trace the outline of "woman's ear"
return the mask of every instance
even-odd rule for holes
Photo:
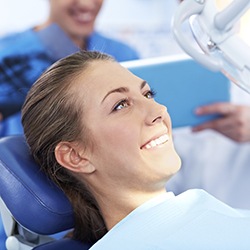
[[[87,153],[82,153],[83,150],[77,145],[75,143],[67,142],[61,142],[56,146],[55,151],[55,156],[58,163],[62,166],[74,172],[78,172],[89,174],[93,173],[95,171],[95,167],[93,166],[89,160]]]

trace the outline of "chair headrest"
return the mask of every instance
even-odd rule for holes
[[[52,234],[69,229],[74,227],[74,222],[73,211],[70,203],[65,195],[40,169],[30,154],[28,147],[23,136],[11,136],[0,139],[0,195],[5,204],[17,222],[30,231],[40,234]]]

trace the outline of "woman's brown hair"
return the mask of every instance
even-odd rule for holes
[[[78,104],[77,98],[73,95],[71,90],[74,82],[81,73],[81,76],[94,60],[113,61],[114,59],[107,55],[97,52],[81,51],[60,60],[54,64],[44,72],[31,88],[27,96],[22,109],[22,122],[25,136],[31,152],[36,162],[40,165],[42,170],[62,189],[70,201],[74,210],[75,224],[73,234],[73,238],[87,243],[94,243],[104,235],[107,231],[105,224],[97,203],[95,199],[85,184],[77,179],[70,171],[59,165],[55,157],[55,149],[59,142],[66,141],[76,141],[81,138],[86,138],[86,144],[89,138],[88,138],[82,124],[83,111]]]

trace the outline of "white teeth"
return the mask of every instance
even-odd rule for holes
[[[163,135],[156,139],[151,141],[144,146],[146,149],[149,149],[154,147],[165,143],[169,140],[169,136],[166,134]]]
[[[155,140],[156,144],[157,145],[161,144],[161,140],[159,139],[157,139]]]

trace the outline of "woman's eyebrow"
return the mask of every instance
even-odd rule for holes
[[[102,102],[103,104],[104,101],[110,94],[118,92],[118,93],[122,93],[127,92],[129,91],[127,87],[121,87],[114,89],[108,92],[103,99]]]
[[[140,88],[141,89],[145,88],[143,87],[148,83],[145,81],[146,80],[142,81]]]
[[[114,93],[122,93],[129,92],[129,89],[126,87],[120,87],[115,89],[114,89],[108,92],[103,99],[101,103],[103,103],[106,98],[111,94]],[[140,84],[140,89],[142,89],[147,83],[146,81],[142,81],[141,86]]]

